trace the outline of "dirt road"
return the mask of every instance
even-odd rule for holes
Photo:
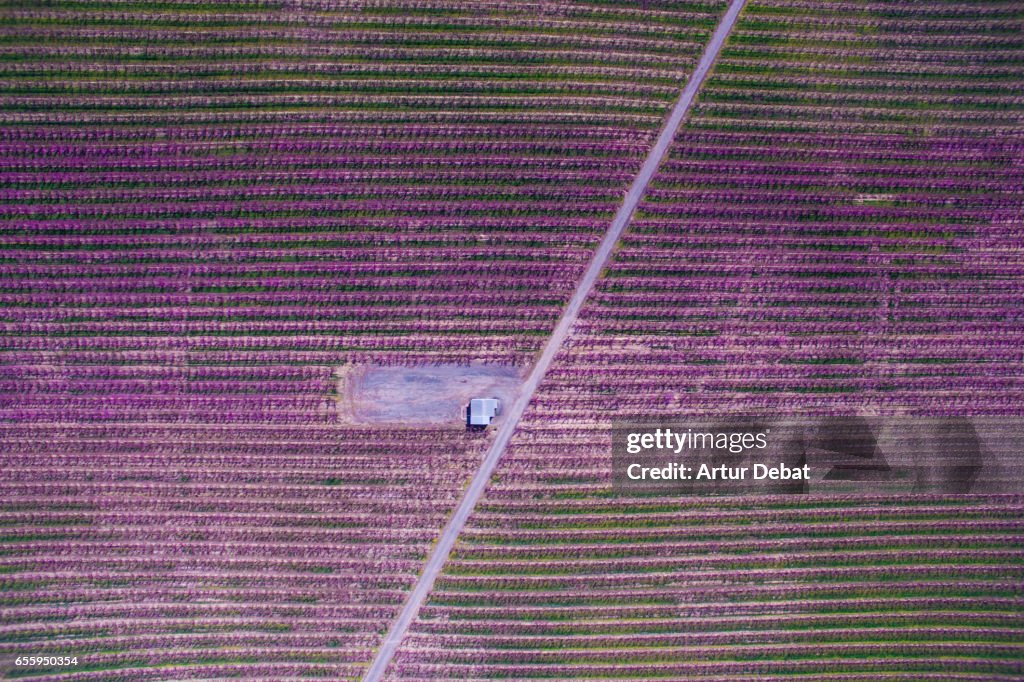
[[[364,678],[364,682],[376,682],[381,679],[397,648],[430,592],[462,529],[483,493],[501,457],[532,397],[576,321],[580,311],[671,144],[680,125],[687,115],[700,87],[711,68],[746,1],[732,0],[667,121],[627,194],[614,219],[545,346],[539,359],[527,378],[515,403],[506,413],[494,440],[456,509],[442,533],[398,617],[393,623]]]

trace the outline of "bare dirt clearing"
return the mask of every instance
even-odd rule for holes
[[[355,424],[432,425],[449,425],[463,429],[466,421],[466,407],[470,399],[476,397],[498,397],[506,407],[514,402],[523,380],[524,368],[509,365],[479,364],[464,365],[443,364],[422,366],[351,365],[339,369],[338,401],[339,415],[342,421]],[[500,416],[494,420],[500,422]]]

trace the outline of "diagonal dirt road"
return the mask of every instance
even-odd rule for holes
[[[439,539],[397,618],[392,624],[364,677],[364,682],[377,682],[381,680],[397,648],[430,592],[436,579],[448,558],[457,538],[484,491],[502,455],[531,399],[577,319],[580,311],[671,144],[679,127],[687,115],[697,94],[741,12],[746,0],[733,0],[711,38],[666,123],[629,190],[543,350],[522,387],[519,397],[503,417],[495,438]]]

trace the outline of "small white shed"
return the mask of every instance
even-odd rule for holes
[[[473,398],[470,402],[467,412],[467,424],[470,426],[479,426],[483,427],[488,426],[493,418],[500,414],[500,401],[496,398]]]

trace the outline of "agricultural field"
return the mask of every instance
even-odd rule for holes
[[[1024,395],[1021,255],[1024,244],[1024,99],[1024,8],[1014,3],[811,3],[759,0],[749,3],[606,271],[537,395],[390,670],[392,679],[646,679],[1011,680],[1024,675],[1024,523],[1020,497],[690,500],[616,495],[611,489],[610,419],[629,416],[725,413],[1021,415]]]
[[[4,176],[4,298],[12,347],[39,352],[73,352],[83,361],[108,364],[112,354],[182,353],[201,365],[247,361],[329,367],[340,360],[421,362],[475,358],[524,363],[546,335],[725,4],[715,2],[649,3],[644,11],[602,2],[550,6],[482,2],[462,11],[452,2],[304,3],[9,2],[0,46]],[[153,364],[173,364],[175,358],[156,357]]]
[[[430,424],[353,424],[340,417],[339,375],[354,366],[484,362],[519,372],[548,332],[726,3],[722,2],[575,3],[331,2],[96,2],[6,2],[0,24],[0,441],[3,447],[0,480],[0,674],[41,679],[358,678],[477,462],[488,436]],[[80,658],[74,669],[18,669],[14,657],[56,653]]]
[[[1024,4],[1014,1],[748,0],[636,211],[519,422],[512,410],[493,430],[469,431],[457,420],[466,396],[492,389],[511,404],[547,344],[730,3],[726,0],[531,2],[423,0],[8,0],[0,18],[0,677],[48,681],[368,679],[389,635],[400,637],[382,678],[398,681],[516,679],[751,680],[1017,680],[1024,676],[1024,505],[1022,495],[702,498],[621,495],[612,490],[609,422],[615,418],[736,413],[1024,416]],[[394,629],[426,563],[495,442],[512,438],[409,630]],[[18,666],[17,656],[77,656],[77,665]]]

